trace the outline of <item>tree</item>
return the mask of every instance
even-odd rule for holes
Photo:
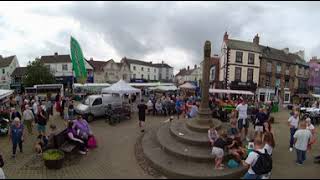
[[[29,62],[29,64],[27,66],[27,70],[26,75],[23,79],[24,86],[26,87],[30,87],[37,84],[51,84],[56,82],[55,79],[54,75],[50,72],[50,70],[48,67],[44,66],[44,64],[40,62],[40,59],[36,59],[35,61]]]

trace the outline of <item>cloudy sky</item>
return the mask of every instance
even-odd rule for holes
[[[220,49],[224,32],[228,31],[230,38],[251,41],[255,34],[259,34],[261,44],[267,45],[281,49],[288,46],[291,52],[305,50],[307,60],[312,56],[320,56],[319,22],[320,16],[320,2],[143,2],[139,2],[0,2],[0,54],[4,56],[17,55],[21,66],[26,65],[28,61],[42,55],[49,55],[55,52],[62,54],[70,53],[69,47],[70,35],[74,36],[81,44],[85,57],[101,60],[108,60],[112,58],[118,62],[124,56],[148,61],[159,62],[163,60],[176,68],[175,73],[178,69],[201,62],[203,49],[205,40],[211,40],[213,47],[213,54],[220,54]]]

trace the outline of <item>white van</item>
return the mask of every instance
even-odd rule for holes
[[[100,117],[104,116],[109,105],[111,105],[112,109],[123,106],[122,105],[122,101],[119,95],[111,94],[104,94],[102,95],[91,95],[86,98],[83,103],[78,104],[75,108],[75,112],[82,115],[87,117],[88,122],[89,122],[93,121],[95,117]]]

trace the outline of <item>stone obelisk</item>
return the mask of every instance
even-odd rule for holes
[[[201,102],[198,114],[198,116],[196,119],[197,123],[202,124],[210,124],[211,122],[211,111],[209,107],[209,89],[210,85],[209,84],[210,68],[211,48],[211,43],[210,41],[206,41],[204,47],[204,59],[202,67],[202,72],[201,91]]]

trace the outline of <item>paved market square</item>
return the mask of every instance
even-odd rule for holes
[[[138,125],[137,114],[135,113],[131,120],[124,121],[112,127],[101,118],[89,124],[93,130],[98,142],[98,148],[91,151],[86,155],[74,155],[66,160],[62,169],[58,170],[49,170],[45,167],[41,158],[34,153],[33,146],[36,136],[32,136],[28,135],[24,146],[24,150],[23,154],[17,153],[16,159],[11,159],[11,146],[7,137],[0,137],[0,149],[4,156],[5,161],[5,165],[3,169],[8,179],[17,178],[37,179],[58,178],[73,178],[71,179],[85,178],[166,178],[162,176],[152,176],[140,167],[135,155],[135,145],[138,139],[141,135]],[[320,177],[319,164],[312,163],[312,157],[320,154],[320,146],[318,142],[313,147],[312,152],[308,154],[308,158],[306,162],[302,167],[295,164],[295,152],[289,152],[288,148],[289,132],[286,121],[287,121],[289,112],[285,109],[280,112],[273,114],[276,122],[273,127],[275,133],[276,145],[273,155],[274,165],[272,173],[272,178],[316,178]],[[160,127],[168,117],[158,116],[147,116],[147,131],[151,129]],[[50,120],[48,124],[55,123],[60,129],[64,128],[64,122],[57,113]]]

